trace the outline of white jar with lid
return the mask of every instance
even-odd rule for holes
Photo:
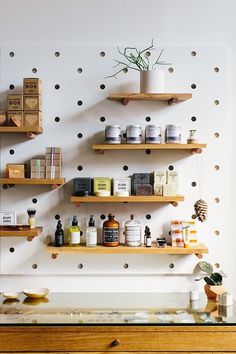
[[[173,125],[166,125],[165,132],[165,143],[169,144],[173,143],[174,144],[178,143],[179,145],[181,142],[181,128],[179,126]]]
[[[121,129],[119,125],[107,125],[105,128],[105,142],[108,144],[121,144]]]
[[[150,144],[160,144],[161,142],[161,130],[160,126],[152,125],[147,125],[145,131],[145,143]]]
[[[140,125],[128,125],[126,129],[126,143],[131,144],[141,144],[142,142],[142,129]]]
[[[141,223],[138,221],[134,219],[134,215],[132,213],[131,215],[131,219],[125,223],[125,235],[126,245],[132,247],[136,247],[141,245]]]

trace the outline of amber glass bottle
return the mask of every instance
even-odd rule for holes
[[[118,246],[119,244],[119,223],[113,219],[116,216],[110,213],[108,216],[108,220],[103,223],[103,245],[106,246],[111,247]]]

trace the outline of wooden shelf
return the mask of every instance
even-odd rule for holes
[[[54,189],[61,185],[65,183],[65,179],[61,178],[62,179],[41,179],[21,178],[0,178],[0,185],[10,186],[19,185],[51,185],[53,189]]]
[[[207,145],[205,144],[129,144],[123,143],[121,144],[94,144],[92,145],[92,149],[97,151],[98,153],[102,154],[107,150],[119,150],[117,151],[124,150],[171,150],[173,151],[177,150],[188,151],[194,154],[194,153],[198,153],[198,154],[202,153],[202,149],[207,147]]]
[[[181,248],[168,246],[164,248],[158,248],[155,243],[149,248],[145,246],[133,247],[129,247],[124,245],[120,245],[116,247],[106,247],[102,245],[98,245],[94,247],[87,247],[84,243],[77,247],[71,247],[67,245],[60,247],[56,247],[53,245],[49,244],[47,248],[48,252],[52,254],[52,258],[57,258],[58,254],[63,253],[72,253],[76,252],[76,253],[99,254],[158,254],[162,255],[166,254],[177,255],[185,255],[194,254],[198,256],[202,254],[208,253],[208,248],[203,244],[199,244],[198,246],[190,248]]]
[[[151,195],[153,196],[131,196],[127,197],[111,196],[107,197],[89,196],[85,197],[73,196],[71,198],[71,202],[77,204],[78,206],[82,203],[122,203],[122,202],[126,203],[130,202],[131,203],[170,203],[175,206],[177,206],[179,201],[184,201],[184,196],[179,195],[175,196],[157,196]]]
[[[108,100],[116,101],[120,101],[125,105],[127,105],[131,100],[142,101],[167,101],[170,106],[171,104],[187,100],[192,98],[192,94],[190,93],[138,93],[112,93],[108,96]]]
[[[0,226],[0,237],[27,237],[32,238],[38,236],[42,233],[42,227],[35,227],[34,229],[30,229],[29,226],[22,225],[22,226],[11,227],[9,226]]]
[[[0,127],[0,134],[5,133],[24,133],[26,134],[28,138],[32,139],[36,137],[38,135],[43,133],[43,129],[41,128],[33,129],[33,130],[29,128],[23,127],[9,127],[5,126],[7,127]]]

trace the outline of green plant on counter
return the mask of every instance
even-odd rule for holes
[[[213,266],[209,263],[204,261],[200,261],[198,264],[199,268],[206,274],[197,279],[195,279],[195,281],[199,281],[203,279],[206,283],[207,284],[213,286],[221,286],[223,283],[223,278],[227,276],[226,275],[223,271],[215,272],[213,270]]]
[[[119,47],[118,48],[118,53],[124,58],[120,60],[118,60],[114,59],[117,64],[113,68],[119,67],[118,71],[112,75],[105,77],[108,78],[113,77],[118,78],[115,76],[122,72],[127,72],[128,69],[136,70],[137,71],[154,70],[156,65],[170,65],[172,64],[164,61],[161,61],[160,59],[163,53],[164,49],[162,49],[157,57],[157,58],[153,64],[151,64],[149,58],[151,54],[150,51],[154,50],[155,49],[154,44],[152,39],[151,45],[146,48],[142,50],[138,50],[137,48],[133,47],[126,47],[123,52],[121,51]]]

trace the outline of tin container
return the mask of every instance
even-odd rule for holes
[[[140,125],[128,125],[126,129],[126,143],[131,144],[141,144],[142,142],[142,129]]]
[[[165,143],[169,144],[173,143],[176,144],[176,143],[180,144],[181,142],[181,128],[179,126],[173,125],[166,125],[165,132]]]
[[[161,142],[161,128],[159,126],[153,125],[147,125],[145,131],[145,143],[152,144],[160,144]]]
[[[121,129],[119,125],[107,125],[105,128],[105,142],[108,144],[121,144]]]

